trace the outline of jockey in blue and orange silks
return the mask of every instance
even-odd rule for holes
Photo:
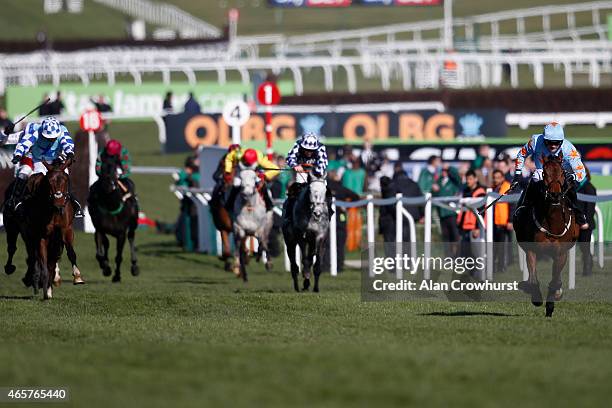
[[[537,190],[537,185],[543,181],[543,165],[547,157],[552,155],[557,156],[562,155],[563,165],[564,170],[570,174],[569,182],[571,186],[567,194],[576,215],[576,220],[582,230],[588,227],[584,214],[576,204],[577,199],[576,192],[586,181],[586,171],[579,152],[571,142],[565,138],[563,128],[560,124],[554,122],[545,126],[543,134],[537,134],[532,136],[528,143],[521,148],[517,155],[516,162],[516,170],[511,189],[515,188],[522,176],[522,172],[526,158],[531,156],[536,168],[529,183],[523,192],[517,206],[517,211],[522,207],[529,207],[535,198],[534,194]]]

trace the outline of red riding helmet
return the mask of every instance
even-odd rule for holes
[[[228,153],[232,152],[232,151],[240,149],[240,144],[231,144],[228,148]]]
[[[113,140],[108,141],[105,148],[106,152],[109,156],[119,156],[121,153],[122,147],[121,143],[117,140],[111,139]]]
[[[247,166],[251,166],[256,163],[257,163],[258,159],[258,156],[256,150],[252,149],[247,149],[242,156],[242,162]]]

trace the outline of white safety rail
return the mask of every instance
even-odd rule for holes
[[[594,125],[602,129],[612,122],[612,112],[584,112],[570,113],[564,112],[562,113],[510,113],[506,115],[506,124],[509,126],[519,126],[522,130],[534,125],[545,125],[553,120],[564,126],[567,124],[576,125]]]
[[[595,34],[602,40],[606,39],[605,16],[605,12],[612,10],[612,1],[598,1],[561,5],[553,5],[523,9],[511,10],[453,19],[453,29],[470,42],[477,40],[475,32],[488,31],[490,35],[483,38],[484,42],[495,42],[500,39],[511,37],[518,41],[541,40],[545,41],[565,38],[576,39]],[[345,42],[352,48],[357,40],[364,47],[371,41],[380,42],[381,37],[392,49],[395,41],[399,39],[411,39],[415,41],[434,38],[441,42],[444,37],[444,19],[419,22],[396,24],[360,29],[335,31],[313,34],[290,36],[284,41],[276,46],[277,53],[284,55],[300,52],[309,52],[315,49],[321,49],[326,44],[336,50],[343,49]],[[551,31],[551,17],[564,14],[567,27],[559,32]],[[525,20],[537,18],[541,21],[541,31],[527,32]],[[575,18],[578,13],[590,14],[590,24],[578,27]],[[509,21],[515,29],[510,33],[500,33],[500,27],[508,24]]]
[[[0,55],[0,94],[8,84],[28,85],[35,86],[41,81],[51,81],[58,86],[62,79],[79,79],[87,85],[91,79],[106,77],[109,83],[114,83],[116,75],[132,75],[136,84],[142,83],[142,74],[161,74],[165,82],[170,83],[170,73],[183,73],[190,83],[196,83],[196,72],[215,72],[220,84],[226,83],[228,72],[239,72],[243,83],[249,83],[252,71],[268,70],[278,74],[289,71],[294,81],[296,94],[301,95],[304,90],[303,76],[313,69],[319,69],[323,71],[325,89],[331,92],[338,83],[333,74],[339,70],[344,71],[347,88],[352,93],[357,92],[357,69],[367,78],[380,77],[382,90],[390,90],[392,79],[398,78],[404,91],[414,88],[438,88],[447,63],[452,60],[457,66],[455,74],[459,83],[467,83],[476,74],[478,84],[483,88],[502,85],[504,65],[509,67],[511,87],[519,87],[519,75],[528,75],[539,89],[545,85],[545,66],[564,71],[565,85],[571,87],[576,73],[588,72],[589,84],[594,87],[599,87],[603,76],[609,76],[612,72],[612,51],[608,49],[597,52],[533,52],[516,54],[458,53],[391,55],[384,58],[370,56],[338,57],[261,58],[230,61],[199,58],[188,51],[164,51],[166,57],[152,62],[140,62],[134,59],[111,61],[108,65],[81,63],[66,65],[60,56],[48,54],[48,59],[39,65],[31,64],[21,64],[18,58],[6,58]],[[173,53],[180,53],[172,58],[168,57]]]
[[[134,18],[143,20],[148,23],[170,28],[177,31],[182,38],[217,38],[221,36],[221,31],[216,27],[196,17],[173,5],[169,4],[144,0],[92,0],[98,3],[107,6],[127,14]]]

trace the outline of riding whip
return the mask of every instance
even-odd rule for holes
[[[50,100],[51,99],[47,97],[44,102],[37,106],[21,118],[15,122],[14,121],[14,125],[18,124],[19,123],[25,119],[34,112],[41,108],[43,106],[47,104]]]

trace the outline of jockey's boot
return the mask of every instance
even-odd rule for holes
[[[69,197],[73,206],[74,212],[74,217],[77,218],[82,218],[84,215],[81,204],[80,203],[72,193],[69,193]]]
[[[25,192],[27,184],[27,179],[16,178],[12,193],[9,199],[6,204],[6,208],[18,212],[22,206],[24,199]]]
[[[532,200],[534,191],[536,187],[536,182],[532,179],[530,179],[527,185],[522,192],[520,197],[516,205],[515,214],[522,208],[527,208],[531,207]]]
[[[233,214],[233,209],[235,200],[239,192],[239,188],[232,186],[228,197],[225,203],[225,207],[230,214]]]
[[[576,218],[576,222],[582,229],[587,223],[586,218],[581,208],[577,204],[577,192],[575,188],[571,188],[567,194],[568,200],[569,198],[570,205],[574,212]]]
[[[284,203],[283,208],[283,218],[287,220],[288,224],[292,222],[293,208],[297,199],[299,193],[303,187],[302,186],[306,183],[294,183],[289,186],[287,193],[287,198]]]
[[[266,206],[266,210],[267,212],[272,210],[274,206],[270,191],[266,185],[265,184],[262,188],[262,192],[264,200]]]

